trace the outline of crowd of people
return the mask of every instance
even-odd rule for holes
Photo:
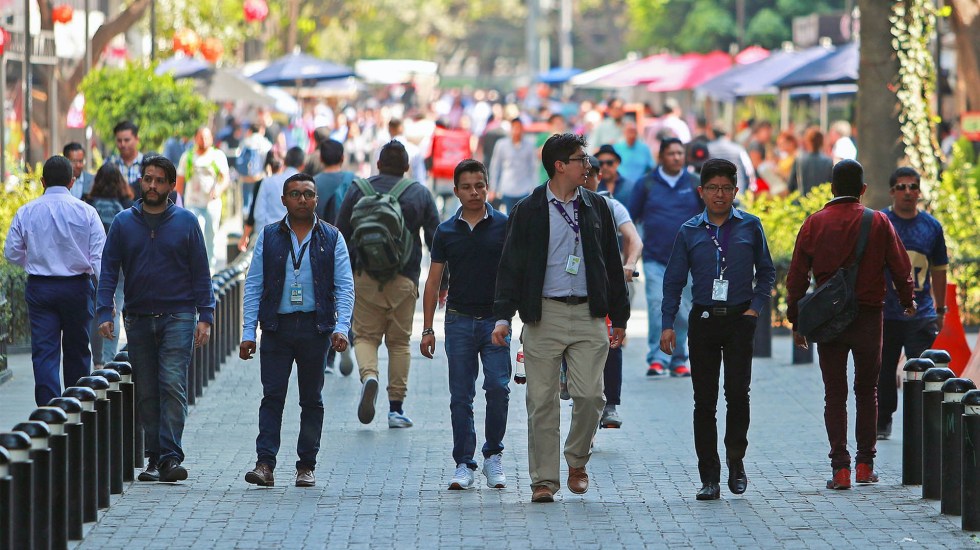
[[[849,488],[851,460],[846,447],[846,354],[855,354],[857,410],[857,483],[874,483],[875,440],[888,438],[897,402],[894,375],[900,353],[918,354],[938,332],[945,309],[946,247],[939,222],[918,208],[919,175],[903,167],[888,182],[894,205],[867,217],[859,199],[866,186],[848,123],[836,122],[826,137],[816,128],[774,135],[772,123],[757,120],[734,133],[685,116],[671,99],[658,116],[613,98],[600,107],[585,101],[569,115],[556,103],[521,109],[482,91],[468,98],[450,92],[423,111],[413,106],[369,105],[336,111],[314,105],[285,128],[263,109],[246,120],[229,112],[223,129],[199,128],[193,140],[168,139],[163,155],[141,153],[137,125],[124,120],[115,129],[116,151],[92,177],[84,170],[86,149],[73,143],[43,165],[44,195],[19,210],[9,230],[4,257],[25,267],[38,406],[61,394],[61,377],[71,381],[112,358],[123,326],[139,387],[138,401],[149,461],[139,480],[172,482],[187,479],[181,437],[187,410],[187,368],[194,348],[208,342],[215,306],[209,277],[216,266],[215,241],[228,194],[241,198],[243,231],[239,247],[253,254],[245,285],[242,361],[258,355],[263,396],[258,412],[255,467],[244,476],[248,484],[274,486],[284,405],[292,366],[296,364],[301,414],[295,485],[313,487],[323,421],[322,386],[340,354],[342,375],[353,373],[354,355],[361,383],[356,414],[362,424],[374,422],[381,380],[386,378],[388,428],[408,429],[415,424],[406,412],[415,303],[422,294],[421,354],[431,359],[441,335],[447,355],[453,444],[450,490],[476,486],[475,384],[482,367],[487,412],[482,472],[489,488],[507,487],[503,464],[514,348],[521,348],[526,374],[532,502],[551,502],[560,487],[559,399],[572,400],[572,422],[562,453],[569,469],[565,485],[578,495],[590,487],[586,468],[598,428],[621,429],[622,350],[634,281],[642,277],[647,307],[646,377],[693,379],[695,445],[702,484],[698,500],[717,500],[722,468],[715,420],[722,364],[728,418],[725,445],[729,489],[736,495],[746,491],[752,345],[758,317],[772,295],[775,273],[760,218],[737,207],[737,192],[802,193],[830,180],[835,199],[802,226],[788,279],[789,318],[799,330],[800,302],[814,278],[819,286],[842,268],[857,268],[856,317],[847,332],[819,342],[819,362],[824,376],[833,489]],[[439,307],[446,308],[442,335],[433,324]],[[428,273],[420,294],[425,249],[429,252]],[[796,331],[797,345],[807,346],[809,333]],[[524,328],[511,334],[515,314]]]

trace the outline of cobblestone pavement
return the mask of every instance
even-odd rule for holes
[[[326,418],[315,488],[301,489],[291,486],[299,413],[294,375],[287,404],[276,488],[257,488],[244,483],[243,474],[253,466],[260,391],[258,361],[229,361],[189,417],[184,440],[190,480],[179,484],[134,484],[112,504],[77,547],[85,549],[144,548],[487,548],[831,548],[980,548],[976,539],[960,531],[958,518],[939,515],[938,504],[920,500],[918,489],[900,486],[901,414],[896,417],[895,438],[879,444],[880,484],[836,492],[823,489],[830,470],[822,418],[822,386],[816,366],[789,366],[790,340],[784,336],[774,340],[775,358],[755,361],[750,446],[746,462],[750,485],[743,496],[729,495],[724,482],[721,501],[697,502],[693,496],[699,488],[691,422],[692,392],[689,379],[648,380],[645,376],[645,312],[635,310],[626,353],[621,430],[600,430],[588,469],[593,486],[581,497],[562,489],[555,504],[530,504],[526,457],[527,437],[524,387],[513,385],[504,464],[509,486],[502,491],[480,487],[466,492],[445,490],[453,469],[446,360],[442,346],[441,313],[438,317],[439,356],[430,362],[417,354],[418,323],[406,411],[417,423],[412,429],[389,430],[381,413],[369,427],[358,423],[355,412],[359,386],[356,376],[329,375],[324,392]],[[20,382],[0,385],[0,402],[24,389],[30,370],[18,374]],[[0,419],[6,427],[21,419],[0,406]],[[563,428],[567,430],[570,408],[563,405]],[[482,423],[483,404],[477,400],[477,422]]]

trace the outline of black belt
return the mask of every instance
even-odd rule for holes
[[[83,279],[87,279],[91,278],[91,274],[77,274],[79,275],[65,276],[58,276],[36,275],[29,275],[29,278],[38,280],[61,281],[66,281]]]
[[[556,301],[564,303],[568,305],[577,305],[585,303],[588,301],[588,296],[569,296],[565,297],[546,297],[547,299]]]
[[[471,318],[477,320],[483,320],[488,319],[493,317],[493,314],[481,315],[479,316],[466,313],[453,309],[447,308],[445,313],[449,314]]]
[[[692,307],[692,316],[699,316],[706,311],[711,316],[721,317],[739,315],[750,309],[751,302],[746,302],[741,304],[721,306],[704,306],[696,304]]]

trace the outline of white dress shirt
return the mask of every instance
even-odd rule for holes
[[[105,230],[97,212],[92,206],[76,199],[66,187],[53,186],[46,189],[43,195],[21,207],[16,213],[9,229],[5,245],[4,256],[8,261],[24,268],[29,275],[66,277],[88,274],[100,276],[102,252],[105,241]]]
[[[281,172],[267,177],[262,180],[256,199],[254,211],[255,224],[253,228],[253,233],[260,233],[262,228],[271,223],[278,222],[287,214],[286,208],[281,202],[283,187],[285,180],[298,172],[297,168],[287,167]]]

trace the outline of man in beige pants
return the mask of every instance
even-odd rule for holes
[[[509,321],[518,310],[525,327],[523,338],[526,371],[529,436],[529,468],[533,502],[552,502],[560,484],[559,371],[563,355],[568,362],[568,388],[573,402],[572,421],[563,452],[569,469],[567,485],[574,494],[586,493],[589,481],[585,468],[591,454],[591,446],[605,402],[603,395],[603,370],[608,349],[621,345],[630,311],[614,221],[606,202],[598,195],[581,187],[590,168],[583,137],[571,134],[555,134],[543,146],[542,159],[550,180],[517,205],[509,220],[508,231],[498,271],[494,309],[497,325],[492,336],[495,344],[503,346],[510,330]],[[604,320],[608,314],[613,328],[611,343]]]

